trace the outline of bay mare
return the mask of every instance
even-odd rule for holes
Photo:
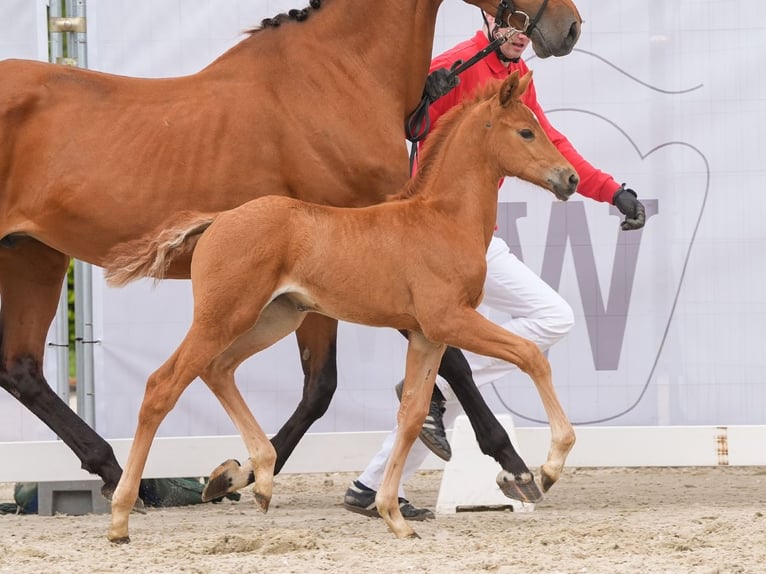
[[[162,226],[166,219],[183,210],[222,211],[264,194],[291,196],[322,204],[357,207],[378,203],[408,179],[408,161],[401,131],[407,116],[418,104],[429,65],[439,0],[312,0],[311,8],[270,19],[200,72],[189,76],[164,79],[138,79],[37,62],[9,59],[0,64],[0,384],[53,430],[75,452],[84,469],[104,479],[103,493],[109,498],[122,472],[109,444],[77,416],[45,382],[42,365],[45,340],[71,256],[103,267],[121,246]],[[325,412],[336,386],[336,320],[313,313],[296,332],[305,377],[303,399],[274,439],[278,471],[312,422]],[[459,392],[489,452],[516,477],[527,470],[470,381],[464,358],[445,374]],[[568,54],[579,36],[580,17],[570,0],[549,0],[531,37],[539,56]],[[166,275],[175,279],[189,277],[189,255],[176,259]],[[513,8],[533,14],[541,7],[541,0],[518,0]],[[466,0],[494,14],[495,0]],[[465,403],[472,394],[477,407]]]
[[[550,190],[562,201],[575,192],[579,179],[574,169],[549,140],[532,112],[519,100],[533,75],[512,73],[499,87],[495,82],[474,100],[452,110],[428,141],[417,176],[397,196],[384,203],[360,209],[327,207],[280,196],[262,197],[220,214],[187,213],[158,235],[125,244],[105,270],[107,279],[117,286],[140,277],[162,278],[176,255],[187,253],[194,243],[191,272],[194,309],[192,325],[173,355],[149,377],[128,462],[113,497],[110,541],[128,542],[128,517],[136,501],[143,469],[157,428],[189,384],[199,376],[215,394],[241,434],[250,458],[244,466],[229,460],[211,474],[210,484],[232,491],[246,485],[253,474],[255,499],[265,512],[271,501],[276,452],[237,389],[234,372],[244,360],[296,330],[311,312],[340,320],[407,331],[408,343],[404,388],[397,418],[399,428],[376,500],[378,511],[397,538],[416,536],[401,514],[397,495],[405,459],[425,420],[438,366],[447,345],[512,362],[533,379],[551,424],[551,447],[542,472],[555,482],[574,443],[574,431],[556,397],[548,361],[535,344],[496,325],[475,311],[481,300],[486,272],[486,251],[496,225],[498,182],[503,176],[516,176]]]

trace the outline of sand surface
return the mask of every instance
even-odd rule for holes
[[[766,573],[766,467],[715,468],[569,469],[533,512],[488,511],[438,515],[434,521],[413,524],[421,539],[397,541],[381,521],[350,513],[341,507],[343,494],[354,474],[344,473],[277,476],[271,508],[265,515],[256,508],[249,490],[236,502],[148,510],[147,514],[131,514],[131,544],[115,546],[106,540],[109,515],[64,516],[0,515],[0,572],[77,574],[110,572],[129,573],[370,573],[427,572],[437,574],[462,573]],[[418,473],[407,485],[410,498],[417,504],[435,507],[441,471]],[[0,502],[12,501],[13,485],[1,484]]]

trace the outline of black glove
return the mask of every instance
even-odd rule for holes
[[[613,196],[613,203],[626,218],[621,224],[621,230],[634,230],[642,228],[645,223],[645,209],[643,205],[637,198],[636,192],[629,188],[625,188],[625,183],[623,183]]]
[[[438,68],[432,72],[427,76],[424,93],[432,103],[442,96],[446,94],[459,84],[460,80],[458,76],[453,74],[446,68]],[[458,61],[453,65],[453,69],[462,62]]]

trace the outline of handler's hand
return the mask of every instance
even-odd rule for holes
[[[636,192],[629,188],[626,188],[624,182],[613,195],[613,203],[626,218],[621,224],[622,230],[634,230],[642,228],[645,223],[645,209],[643,205],[637,198]]]
[[[452,70],[443,67],[435,70],[427,76],[424,92],[432,103],[442,96],[446,94],[459,84],[460,80],[458,76],[452,74]]]

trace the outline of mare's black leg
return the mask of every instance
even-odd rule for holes
[[[500,474],[497,479],[498,484],[505,495],[511,498],[534,503],[542,498],[542,494],[533,479],[533,475],[513,446],[507,433],[489,408],[474,381],[470,367],[462,352],[455,347],[447,347],[440,366],[439,373],[450,385],[470,421],[482,453],[492,457],[497,461],[505,472]]]
[[[337,386],[336,346],[337,334],[337,320],[316,314],[310,313],[296,332],[304,375],[303,396],[295,411],[271,440],[277,452],[277,458],[274,475],[278,474],[298,443],[313,423],[324,415],[328,408]]]
[[[0,386],[9,392],[42,421],[71,449],[81,462],[81,467],[88,472],[99,475],[104,482],[101,494],[110,499],[122,473],[111,446],[74,412],[51,388],[42,375],[40,363],[29,357],[15,362],[0,373]]]
[[[68,267],[69,257],[29,237],[23,237],[4,243],[0,250],[0,385],[22,403],[63,440],[80,460],[84,470],[99,475],[105,482],[102,492],[109,498],[120,478],[121,470],[110,445],[73,412],[50,387],[43,376],[42,361],[47,333],[56,311],[63,281]]]

